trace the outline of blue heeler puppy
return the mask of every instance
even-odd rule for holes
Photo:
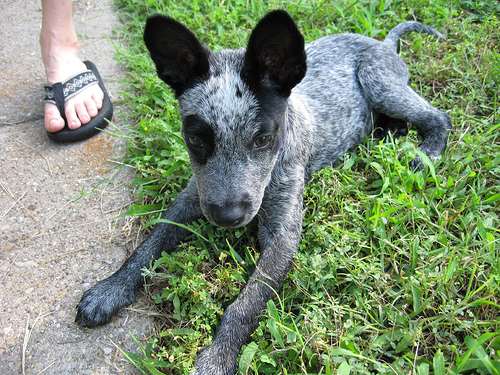
[[[293,20],[284,11],[273,11],[262,19],[252,32],[246,49],[226,50],[215,53],[208,51],[189,30],[175,20],[159,15],[148,19],[143,37],[161,78],[174,90],[180,105],[184,140],[188,150],[194,175],[189,185],[163,215],[169,221],[187,225],[203,217],[216,225],[233,228],[243,226],[258,217],[261,254],[255,270],[237,299],[226,309],[211,345],[200,352],[195,367],[194,374],[235,374],[237,354],[257,326],[257,318],[266,307],[266,303],[282,285],[298,249],[301,233],[304,186],[313,173],[324,166],[334,163],[341,154],[353,148],[376,128],[402,130],[408,122],[417,128],[423,139],[420,150],[431,158],[439,156],[445,147],[450,127],[449,116],[434,108],[410,88],[408,70],[396,53],[398,40],[404,33],[415,31],[440,36],[435,30],[416,22],[405,22],[392,29],[383,42],[353,34],[327,36],[306,45]],[[141,268],[146,267],[164,251],[171,252],[188,233],[184,228],[161,222],[117,272],[85,292],[78,307],[76,322],[83,326],[91,327],[106,324],[119,309],[133,302],[135,292],[143,283]],[[416,157],[413,167],[418,167],[420,162]]]

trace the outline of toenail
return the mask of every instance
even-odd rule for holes
[[[57,119],[53,119],[49,121],[49,128],[52,129],[58,127],[59,123],[59,120]]]

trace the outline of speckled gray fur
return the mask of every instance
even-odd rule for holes
[[[340,155],[351,149],[378,127],[404,127],[408,121],[417,128],[423,139],[420,149],[431,158],[439,156],[445,147],[450,127],[449,116],[429,104],[410,88],[408,70],[396,53],[398,39],[406,32],[417,31],[440,36],[435,30],[416,22],[406,22],[395,27],[383,42],[352,34],[327,36],[304,46],[303,39],[292,20],[284,11],[274,11],[267,16],[255,27],[246,49],[230,50],[212,53],[201,46],[194,35],[174,20],[161,16],[148,19],[144,38],[160,77],[173,88],[179,101],[184,135],[194,173],[190,185],[183,191],[164,215],[165,219],[187,225],[203,216],[216,225],[238,228],[258,217],[261,253],[256,269],[238,297],[226,310],[211,345],[201,351],[195,365],[194,374],[217,375],[235,374],[239,350],[257,326],[257,318],[265,308],[267,301],[280,289],[298,249],[301,233],[304,185],[315,171],[336,161]],[[142,285],[141,267],[146,267],[164,251],[172,251],[188,232],[181,227],[162,222],[116,273],[85,292],[79,305],[76,321],[81,325],[91,327],[107,323],[115,312],[133,300],[135,290]],[[416,157],[413,167],[419,167],[420,161]]]

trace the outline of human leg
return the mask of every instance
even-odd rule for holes
[[[74,29],[72,15],[72,0],[42,0],[42,27],[40,37],[40,42],[43,62],[45,67],[48,84],[53,84],[64,80],[87,69],[85,65],[78,56],[78,38]],[[65,115],[69,130],[74,130],[90,122],[92,118],[96,116],[103,103],[104,94],[98,84],[88,86],[66,101],[65,106]],[[64,128],[65,122],[56,106],[51,103],[45,103],[45,111],[44,126],[48,132],[56,132]]]

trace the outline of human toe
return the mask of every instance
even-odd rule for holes
[[[96,103],[93,99],[88,99],[84,101],[84,105],[86,109],[87,114],[90,116],[89,120],[90,122],[90,118],[97,116],[98,112],[98,107]],[[89,122],[84,120],[81,116],[80,118],[82,124],[85,124]],[[102,108],[102,103],[101,106]]]
[[[83,104],[79,103],[66,102],[65,113],[68,126],[69,129],[74,130],[80,128],[82,124],[80,120],[81,118],[86,120],[88,115]]]
[[[104,100],[104,92],[101,90],[99,86],[97,86],[97,90],[94,91],[92,95],[92,99],[94,102],[98,110],[102,108]]]
[[[44,121],[44,125],[47,131],[53,133],[59,131],[63,129],[65,125],[64,119],[61,116],[57,107],[53,104],[47,103],[45,106]]]

